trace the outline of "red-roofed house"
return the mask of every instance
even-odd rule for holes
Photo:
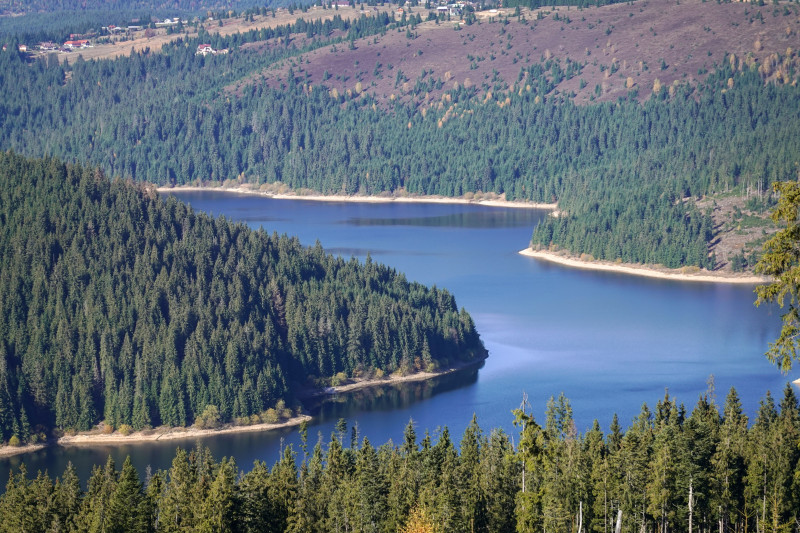
[[[78,40],[66,41],[63,46],[70,49],[79,48],[86,48],[89,44],[89,40]]]

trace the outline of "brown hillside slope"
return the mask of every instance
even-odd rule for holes
[[[764,68],[767,76],[783,75],[788,69],[780,64],[788,54],[796,69],[800,42],[800,5],[786,3],[758,6],[747,3],[719,3],[699,0],[652,0],[579,10],[575,8],[547,8],[532,12],[522,9],[523,21],[513,16],[513,9],[480,12],[476,23],[469,25],[456,22],[422,22],[408,35],[405,29],[355,41],[355,50],[344,44],[322,48],[259,74],[231,88],[257,82],[275,86],[286,79],[290,67],[297,78],[312,84],[322,84],[339,92],[360,90],[373,94],[380,102],[396,98],[421,104],[437,102],[455,84],[492,87],[499,79],[510,85],[519,79],[520,69],[550,57],[560,60],[565,69],[567,58],[582,65],[581,73],[558,84],[557,93],[574,94],[576,103],[617,99],[628,95],[628,90],[635,89],[642,100],[651,94],[656,80],[666,91],[672,82],[697,82],[717,63],[730,60],[730,53],[735,54],[737,63]],[[417,81],[442,81],[433,91],[413,91]],[[428,11],[418,8],[411,12],[425,19]]]

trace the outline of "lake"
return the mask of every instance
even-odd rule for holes
[[[547,398],[564,392],[571,402],[578,431],[586,431],[597,418],[605,429],[616,412],[625,429],[646,401],[651,407],[668,392],[691,410],[713,374],[718,402],[721,406],[730,387],[735,385],[748,415],[753,416],[767,389],[780,396],[786,383],[798,376],[782,376],[763,356],[769,342],[778,336],[780,321],[778,309],[765,306],[754,308],[753,286],[668,281],[562,267],[518,254],[528,243],[533,228],[547,211],[459,204],[319,202],[275,199],[218,192],[181,192],[174,195],[198,209],[273,232],[297,235],[303,244],[313,245],[318,239],[328,252],[363,259],[368,255],[405,273],[409,279],[449,289],[473,317],[490,355],[482,368],[426,382],[376,388],[350,393],[309,408],[315,418],[309,429],[310,441],[328,440],[338,418],[345,418],[376,446],[390,440],[399,443],[405,426],[413,418],[420,439],[426,430],[433,434],[446,425],[457,442],[474,413],[485,431],[497,427],[515,435],[512,413],[526,392],[536,419],[543,423]],[[30,473],[46,469],[59,476],[71,460],[85,479],[95,463],[104,463],[110,453],[120,466],[127,454],[140,470],[168,468],[177,446],[193,446],[193,440],[119,446],[53,448],[0,460],[0,480],[24,460]],[[289,429],[272,432],[219,435],[201,440],[217,458],[235,456],[240,469],[247,470],[254,460],[277,461],[281,447],[291,443],[299,451],[297,431]]]

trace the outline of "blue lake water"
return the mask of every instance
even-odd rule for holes
[[[543,421],[547,399],[563,391],[571,401],[578,430],[586,431],[597,418],[605,429],[616,412],[625,429],[646,401],[651,407],[668,391],[691,410],[713,374],[718,404],[722,404],[730,386],[736,386],[747,413],[752,416],[767,390],[779,395],[786,382],[799,377],[781,375],[762,354],[778,333],[780,320],[777,308],[754,308],[753,287],[704,283],[685,283],[566,268],[517,254],[527,246],[533,227],[546,211],[455,204],[311,202],[209,192],[182,192],[174,195],[200,210],[227,217],[267,231],[295,235],[307,246],[318,240],[328,252],[363,259],[368,255],[405,273],[409,279],[449,289],[473,317],[490,356],[481,369],[428,382],[384,387],[351,393],[309,408],[316,417],[308,430],[314,443],[318,432],[327,441],[337,420],[344,417],[374,444],[400,440],[406,423],[413,418],[419,435],[447,425],[457,441],[474,413],[484,429],[499,427],[514,434],[511,410],[518,407],[526,391],[536,419]],[[7,479],[9,469],[25,462],[30,472],[45,468],[57,476],[71,460],[82,477],[111,453],[120,465],[128,454],[140,470],[168,468],[176,446],[192,446],[194,442],[173,441],[125,446],[53,448],[0,461],[0,479]],[[217,458],[234,455],[240,468],[247,470],[254,460],[277,461],[281,446],[292,443],[298,450],[299,437],[294,429],[274,432],[221,435],[202,440]]]

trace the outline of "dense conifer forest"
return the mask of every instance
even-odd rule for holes
[[[307,429],[301,428],[301,450],[286,448],[276,464],[237,465],[232,457],[217,461],[204,449],[178,450],[168,471],[149,473],[143,480],[128,460],[120,467],[112,461],[96,466],[85,491],[71,466],[54,481],[44,472],[33,478],[24,468],[12,475],[0,500],[0,531],[78,531],[461,532],[610,532],[620,520],[622,532],[660,531],[795,532],[800,528],[800,407],[792,387],[788,384],[779,403],[768,392],[751,424],[743,413],[735,389],[731,389],[720,411],[712,391],[700,397],[690,414],[668,394],[651,411],[645,404],[625,432],[614,415],[605,435],[597,422],[583,435],[576,432],[569,401],[562,396],[548,402],[544,424],[538,424],[529,412],[516,411],[517,436],[495,430],[486,435],[473,418],[457,445],[446,428],[419,438],[411,421],[400,444],[389,442],[377,448],[342,420],[328,440],[308,441]]]
[[[796,178],[800,138],[800,87],[769,83],[743,57],[726,59],[702,84],[670,86],[642,103],[635,91],[617,102],[579,106],[552,91],[558,80],[579,74],[580,66],[542,57],[541,64],[521,70],[515,83],[492,80],[447,91],[448,108],[422,111],[409,102],[385,106],[355,88],[342,94],[309,84],[294,68],[277,86],[257,83],[260,73],[283,62],[301,63],[303,52],[332,44],[354,47],[357,39],[413,26],[418,20],[384,15],[347,20],[337,15],[327,22],[314,21],[224,37],[203,33],[168,44],[161,53],[135,52],[119,60],[59,64],[56,58],[33,60],[12,46],[0,54],[0,147],[21,152],[0,152],[0,442],[40,441],[53,430],[85,430],[102,421],[114,429],[264,421],[296,410],[298,388],[393,372],[428,370],[486,355],[471,318],[447,291],[411,283],[388,266],[327,256],[321,248],[195,212],[172,198],[160,199],[151,185],[211,184],[230,180],[339,194],[404,193],[451,196],[488,191],[517,201],[558,202],[560,216],[548,218],[533,231],[533,244],[622,261],[715,267],[707,248],[714,232],[710,214],[692,201],[705,194],[752,189],[760,192],[776,181]],[[71,467],[56,479],[22,470],[12,475],[0,500],[0,531],[263,531],[610,532],[673,531],[800,532],[800,407],[793,388],[787,385],[779,402],[768,393],[750,422],[733,388],[720,408],[711,390],[689,411],[667,394],[652,410],[646,405],[625,431],[615,415],[604,434],[599,423],[579,434],[566,397],[550,399],[542,425],[526,410],[514,411],[519,434],[484,433],[474,419],[457,444],[446,428],[419,438],[410,422],[402,442],[376,446],[343,423],[329,438],[303,436],[301,450],[286,449],[276,464],[237,465],[233,458],[213,459],[205,449],[177,450],[171,469],[141,476],[129,462],[97,466],[85,490]],[[119,1],[0,2],[0,10],[116,9]],[[178,1],[124,3],[128,9],[196,9],[200,3]],[[228,55],[196,56],[199,43],[232,50]],[[247,7],[247,2],[218,2],[208,8]],[[539,0],[511,0],[510,6],[538,7]],[[414,92],[441,82],[419,79]],[[87,26],[99,20],[97,11],[84,14]]]
[[[717,261],[708,253],[713,226],[709,212],[697,208],[693,200],[707,194],[738,190],[767,191],[771,182],[796,178],[800,138],[800,86],[764,82],[763,75],[742,57],[728,57],[699,87],[686,84],[663,89],[641,104],[632,92],[630,100],[577,106],[563,95],[552,95],[553,83],[580,72],[551,58],[521,71],[515,84],[495,80],[447,91],[448,108],[420,110],[397,102],[387,110],[356,88],[344,94],[304,82],[304,74],[292,68],[277,88],[257,82],[260,72],[283,62],[302,63],[302,52],[339,42],[352,46],[356,39],[417,23],[414,16],[398,21],[387,15],[347,20],[337,15],[327,22],[299,20],[293,25],[224,37],[206,34],[168,44],[161,53],[138,53],[113,61],[78,61],[71,66],[43,60],[31,61],[13,51],[1,54],[0,144],[31,156],[51,155],[101,166],[107,173],[159,184],[218,183],[232,179],[253,184],[280,183],[292,189],[305,188],[328,194],[376,194],[391,192],[452,196],[489,191],[510,199],[558,203],[562,216],[545,221],[533,234],[534,245],[559,247],[598,258],[637,263],[659,263],[671,267],[691,265],[713,268]],[[201,41],[232,53],[206,57],[194,54]],[[428,80],[412,89],[424,93],[435,80]]]
[[[322,247],[303,248],[295,238],[273,235],[196,212],[173,198],[163,200],[150,188],[124,181],[106,179],[101,171],[48,159],[30,160],[4,151],[0,160],[0,440],[34,441],[51,428],[85,430],[102,420],[113,427],[182,426],[206,419],[250,423],[274,408],[293,408],[297,385],[331,382],[327,378],[368,377],[374,374],[436,369],[439,365],[480,359],[485,353],[471,318],[447,291],[408,282],[402,274],[368,259],[365,264],[324,254]]]

